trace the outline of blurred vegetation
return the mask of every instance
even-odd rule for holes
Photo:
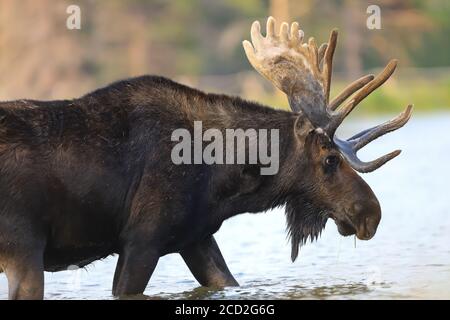
[[[320,42],[326,41],[330,30],[335,27],[340,29],[340,37],[334,65],[333,92],[337,92],[352,80],[368,72],[377,72],[392,58],[398,58],[400,62],[396,74],[381,88],[364,101],[360,112],[374,113],[400,110],[408,103],[415,103],[416,110],[425,111],[450,107],[450,0],[387,0],[367,1],[345,0],[215,0],[152,0],[109,1],[81,0],[77,1],[25,0],[0,0],[0,96],[2,100],[24,98],[53,99],[74,97],[119,79],[142,74],[160,74],[204,90],[238,95],[274,106],[287,107],[286,98],[253,70],[247,61],[241,46],[242,39],[248,39],[250,26],[254,19],[263,21],[269,14],[280,20],[298,21],[308,37],[312,35]],[[66,25],[66,7],[71,4],[79,4],[82,14],[82,30],[67,30]],[[381,30],[370,30],[366,27],[367,7],[376,3],[381,9]]]

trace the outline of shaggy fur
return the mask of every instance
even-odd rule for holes
[[[292,259],[296,258],[299,244],[318,236],[326,221],[325,212],[335,212],[342,207],[341,194],[355,194],[365,198],[371,192],[357,175],[343,163],[334,168],[325,167],[323,158],[338,153],[332,142],[315,129],[303,115],[266,107],[234,97],[204,93],[160,77],[145,76],[115,83],[74,100],[48,101],[20,100],[0,103],[0,268],[5,270],[10,283],[20,283],[10,290],[10,298],[42,297],[42,270],[61,271],[71,265],[83,266],[114,253],[120,254],[112,290],[116,294],[142,293],[160,256],[175,252],[180,252],[196,278],[204,285],[237,285],[229,272],[212,235],[218,230],[225,219],[244,212],[261,212],[287,203],[287,223],[293,246]],[[171,134],[174,129],[185,128],[191,131],[195,120],[203,120],[203,129],[251,128],[278,129],[280,138],[280,168],[278,174],[271,176],[259,175],[261,164],[223,165],[173,165],[170,156],[172,148]],[[33,287],[35,291],[25,290],[25,285]]]

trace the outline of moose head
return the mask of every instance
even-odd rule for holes
[[[350,112],[366,97],[385,82],[393,73],[397,64],[396,60],[390,61],[383,71],[377,76],[367,75],[353,82],[331,101],[329,101],[333,58],[337,42],[337,30],[332,31],[328,42],[317,47],[314,38],[310,38],[307,43],[303,42],[304,34],[296,21],[290,26],[285,22],[281,24],[279,34],[275,33],[275,20],[270,16],[267,21],[266,37],[261,35],[259,22],[255,21],[251,28],[251,42],[245,40],[243,44],[247,57],[254,68],[287,95],[290,107],[298,116],[295,130],[298,142],[302,147],[302,158],[298,165],[303,167],[301,174],[288,197],[286,208],[288,228],[292,243],[292,260],[296,259],[300,245],[304,244],[308,238],[312,240],[318,237],[328,218],[333,218],[340,233],[345,236],[356,234],[359,239],[368,240],[374,236],[381,218],[381,210],[378,200],[369,186],[355,171],[365,173],[373,171],[400,154],[400,149],[369,162],[363,162],[357,156],[357,151],[375,139],[402,126],[410,119],[413,105],[408,106],[405,111],[395,118],[385,123],[363,131],[346,140],[336,137],[336,130]]]

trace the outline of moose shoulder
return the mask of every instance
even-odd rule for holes
[[[252,43],[243,44],[253,66],[287,94],[293,112],[273,109],[235,97],[203,93],[161,77],[146,76],[118,82],[77,99],[47,102],[27,100],[0,103],[0,267],[8,278],[9,299],[35,299],[44,297],[44,271],[64,270],[71,265],[83,266],[117,252],[119,256],[113,283],[113,295],[142,294],[159,259],[167,253],[179,252],[200,285],[219,287],[237,285],[222,256],[213,236],[225,219],[244,212],[256,213],[285,204],[288,229],[292,242],[292,260],[297,257],[299,246],[318,237],[328,218],[334,219],[342,235],[356,234],[359,239],[370,239],[375,233],[381,217],[380,204],[370,188],[355,171],[366,172],[374,170],[399,153],[395,152],[369,163],[360,162],[355,152],[372,140],[405,124],[411,114],[411,108],[395,119],[345,140],[337,139],[333,133],[351,109],[392,74],[395,64],[391,64],[377,77],[364,77],[352,84],[332,102],[328,101],[332,58],[337,34],[333,32],[329,43],[317,50],[313,41],[303,45],[298,25],[283,24],[279,35],[274,34],[273,19],[269,17],[266,37],[260,36],[258,23],[252,26]],[[247,131],[276,130],[277,135],[266,134],[268,150],[277,145],[278,167],[276,174],[260,174],[267,165],[259,156],[254,162],[216,162],[173,163],[173,150],[177,143],[173,138],[174,130],[183,129],[195,136],[195,124],[199,121],[203,132],[214,129],[217,134],[232,129]],[[257,141],[247,137],[244,144],[221,151],[236,153],[249,150]],[[351,100],[341,108],[336,108],[356,92]]]

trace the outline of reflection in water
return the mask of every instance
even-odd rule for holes
[[[308,288],[300,285],[293,286],[288,288],[284,287],[282,283],[279,283],[280,288],[277,290],[273,290],[277,284],[269,284],[272,290],[267,290],[268,284],[250,283],[245,286],[237,288],[230,288],[219,290],[201,287],[198,287],[192,290],[173,294],[165,294],[150,296],[147,299],[186,299],[190,300],[205,299],[292,299],[296,300],[301,299],[323,299],[340,297],[343,298],[351,298],[352,296],[365,294],[374,289],[364,283],[350,283],[325,286],[320,286]],[[388,288],[385,284],[383,287]]]
[[[384,213],[376,236],[368,242],[358,241],[355,248],[353,237],[343,238],[338,235],[334,222],[329,221],[320,241],[301,247],[299,259],[294,263],[290,262],[290,246],[286,239],[284,214],[282,209],[260,215],[243,215],[226,221],[216,237],[230,268],[242,287],[219,290],[199,287],[180,257],[176,255],[169,255],[161,259],[148,287],[145,295],[131,297],[135,299],[341,299],[450,298],[450,213],[448,207],[448,182],[450,178],[447,161],[450,157],[450,114],[427,117],[414,116],[406,127],[371,144],[361,152],[361,159],[371,159],[399,147],[403,149],[402,155],[373,173],[363,176],[379,198]],[[81,269],[51,274],[46,272],[46,299],[112,299],[111,292],[113,274],[117,257],[112,257]],[[360,120],[349,124],[342,136],[347,136],[374,123],[380,123],[380,118],[369,122]],[[3,273],[0,277],[0,299],[7,298],[6,280]]]
[[[313,298],[325,298],[329,297],[342,295],[346,296],[366,293],[370,290],[368,286],[364,284],[360,283],[352,283],[348,284],[345,284],[333,286],[324,286],[315,288],[304,292],[306,296],[310,296]],[[297,292],[294,291],[292,295],[288,295],[288,297],[292,297],[294,299],[300,297]]]

